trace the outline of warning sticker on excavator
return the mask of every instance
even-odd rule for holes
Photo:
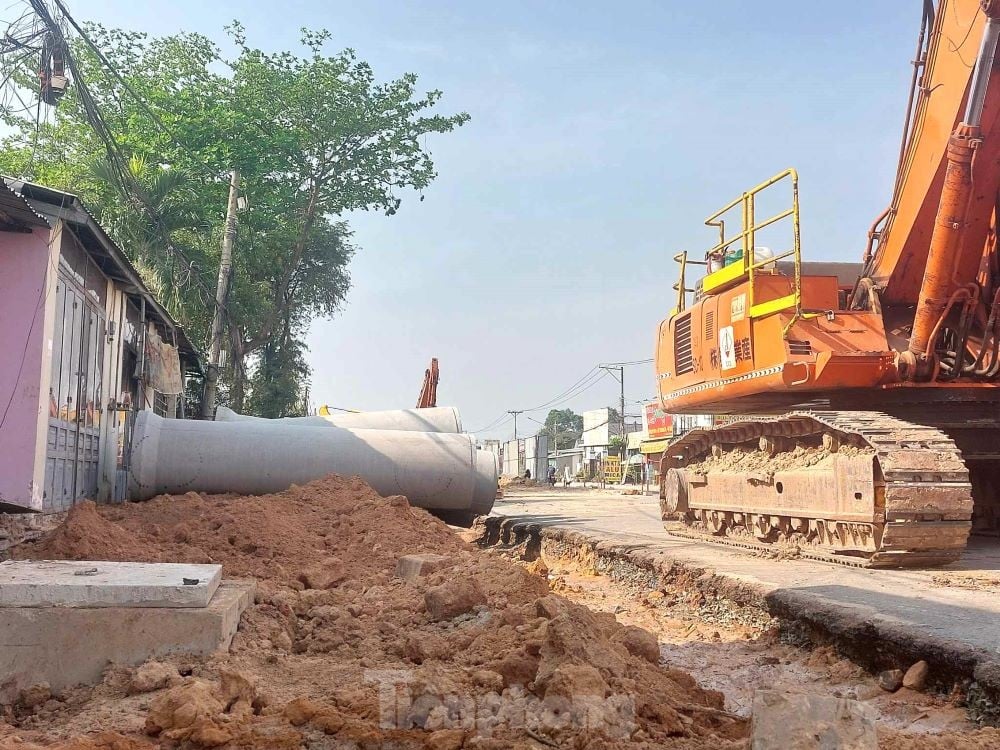
[[[736,368],[736,359],[735,340],[733,326],[726,326],[719,329],[719,350],[720,366],[723,371]]]
[[[742,320],[745,318],[746,306],[746,294],[739,294],[732,298],[731,303],[731,322],[737,322]]]

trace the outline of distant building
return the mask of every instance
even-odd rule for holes
[[[591,476],[596,476],[598,472],[600,461],[612,452],[608,449],[613,439],[621,435],[622,431],[622,425],[620,419],[611,408],[605,407],[583,412],[583,430],[581,438],[583,449],[583,460],[587,467]],[[626,419],[625,428],[626,435],[640,432],[642,428],[641,423]],[[616,448],[613,452],[617,455],[618,451]]]
[[[0,511],[62,511],[82,499],[107,500],[123,498],[127,480],[132,426],[137,410],[151,409],[165,417],[184,416],[184,377],[201,374],[198,354],[181,328],[145,286],[136,270],[75,195],[28,183],[0,180],[0,350],[5,353],[0,359]]]
[[[526,470],[530,470],[532,479],[541,479],[546,475],[548,464],[548,435],[539,434],[534,436],[506,442],[502,444],[501,459],[501,474],[510,477],[523,476]]]
[[[500,458],[502,454],[502,448],[503,444],[501,440],[485,439],[481,439],[477,441],[477,446],[479,449],[489,451],[493,453],[497,456],[498,466],[502,465],[500,462]]]
[[[603,454],[610,441],[611,437],[620,433],[620,425],[617,419],[612,419],[611,409],[604,407],[597,409],[584,411],[582,415],[583,423],[583,429],[581,437],[584,448],[588,449],[585,454],[588,459],[594,457],[596,452]]]
[[[673,432],[675,436],[681,435],[692,429],[699,427],[710,427],[716,423],[716,419],[713,415],[699,414],[696,415],[688,414],[682,415],[674,415],[673,422]]]
[[[549,465],[555,467],[558,481],[573,481],[577,476],[584,465],[583,455],[584,451],[582,445],[576,447],[560,449],[549,453]]]

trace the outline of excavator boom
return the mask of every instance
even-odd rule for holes
[[[437,406],[437,388],[439,380],[439,368],[437,358],[432,358],[430,366],[425,372],[424,379],[417,403],[415,408],[431,408]]]

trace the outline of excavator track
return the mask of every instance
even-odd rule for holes
[[[729,424],[689,432],[670,445],[664,459],[660,496],[664,524],[671,534],[769,553],[794,550],[795,555],[859,567],[885,568],[941,566],[961,557],[970,531],[973,501],[969,473],[953,440],[940,430],[871,411],[801,411],[781,416],[741,417]],[[746,470],[740,459],[756,461],[764,470]],[[703,469],[713,459],[723,462],[721,470]],[[735,470],[724,466],[731,457]]]

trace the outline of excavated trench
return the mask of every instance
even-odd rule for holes
[[[967,648],[900,628],[889,632],[856,615],[792,590],[764,591],[757,587],[677,560],[643,547],[620,544],[583,533],[500,517],[484,518],[477,528],[478,544],[547,574],[553,590],[591,608],[612,611],[621,622],[646,628],[658,635],[664,659],[671,665],[690,672],[703,687],[725,693],[727,710],[748,716],[753,693],[758,688],[779,688],[859,699],[875,707],[881,731],[900,739],[915,735],[942,739],[942,747],[963,747],[961,741],[951,745],[952,732],[959,739],[979,725],[998,725],[999,682],[989,654],[970,654]],[[892,693],[880,687],[880,674],[887,670],[904,669],[923,659],[930,665],[928,682],[921,691],[902,688]]]

